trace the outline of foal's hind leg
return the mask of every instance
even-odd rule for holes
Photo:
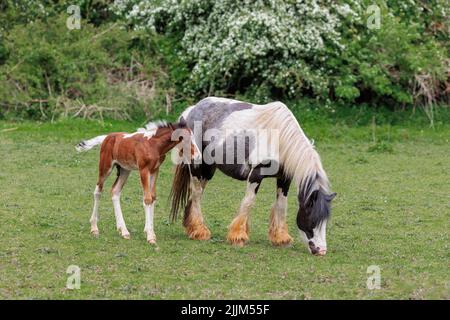
[[[99,203],[104,183],[108,176],[110,175],[112,167],[112,161],[102,154],[100,157],[99,168],[99,175],[96,187],[94,193],[94,202],[93,211],[90,220],[91,227],[90,231],[92,235],[97,236],[99,235],[99,230],[97,224],[99,217],[98,211],[99,207]]]
[[[98,229],[97,222],[99,217],[98,213],[99,203],[101,195],[102,190],[99,186],[98,183],[93,194],[94,196],[94,204],[92,214],[90,220],[91,227],[90,231],[92,235],[97,236],[99,235],[99,231]]]
[[[277,181],[277,195],[276,200],[272,207],[271,211],[269,227],[269,238],[273,245],[282,246],[289,245],[293,241],[292,237],[288,234],[288,227],[286,222],[287,208],[287,194],[289,189],[290,181],[284,179],[278,178]]]
[[[111,192],[112,194],[112,199],[116,221],[117,229],[121,235],[125,239],[130,239],[130,234],[126,226],[123,216],[120,203],[120,197],[124,184],[125,184],[130,173],[130,171],[123,168],[117,165],[118,174],[116,180],[113,185]]]

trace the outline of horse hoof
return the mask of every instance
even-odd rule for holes
[[[120,236],[125,239],[128,240],[131,238],[130,233],[126,229],[124,230],[123,231],[121,227],[118,227],[117,230]]]
[[[122,234],[121,232],[121,236],[123,239],[130,240],[131,237],[129,233]]]
[[[97,230],[91,230],[90,232],[93,237],[98,238],[99,236],[99,231]]]
[[[156,240],[155,239],[151,239],[146,241],[151,245],[155,245],[156,244]]]
[[[228,237],[227,241],[233,245],[233,246],[238,247],[244,247],[245,245],[248,241],[248,237],[246,236],[241,236],[239,237],[234,237],[232,238]]]
[[[290,247],[292,245],[293,239],[289,237],[289,238],[273,240],[272,238],[271,241],[271,242],[273,246],[284,247]]]
[[[242,241],[234,241],[230,243],[235,247],[240,248],[241,248],[245,246],[246,242],[247,241],[240,240]]]
[[[290,247],[292,245],[292,241],[286,240],[287,241],[276,242],[272,242],[272,245],[278,247]]]
[[[209,240],[211,237],[211,233],[207,227],[205,226],[200,226],[202,227],[198,227],[195,229],[188,231],[189,238],[193,240],[197,240],[204,241]]]

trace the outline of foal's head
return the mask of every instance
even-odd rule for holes
[[[195,138],[191,129],[187,125],[183,120],[173,125],[172,141],[177,141],[179,142],[176,147],[178,154],[182,160],[189,163],[192,161],[196,161],[201,160],[202,157],[201,152],[195,141]]]

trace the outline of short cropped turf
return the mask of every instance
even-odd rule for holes
[[[450,168],[449,127],[419,130],[399,126],[378,128],[364,127],[352,128],[336,126],[318,129],[312,123],[304,128],[309,137],[314,139],[337,196],[333,203],[332,219],[327,230],[328,254],[324,257],[316,257],[309,254],[300,242],[295,223],[297,204],[295,186],[290,190],[288,214],[289,230],[295,241],[291,248],[272,247],[267,236],[270,207],[275,198],[275,180],[264,179],[251,215],[250,243],[242,248],[231,247],[225,240],[227,229],[244,194],[245,184],[218,173],[207,187],[204,197],[203,210],[207,224],[212,232],[212,240],[204,242],[188,240],[180,221],[170,224],[168,199],[173,172],[169,158],[164,164],[159,178],[155,224],[158,246],[151,246],[145,241],[142,195],[137,173],[132,174],[122,194],[122,207],[126,223],[131,233],[131,240],[124,240],[117,234],[109,189],[115,177],[109,177],[100,205],[99,238],[93,238],[88,231],[97,174],[98,148],[87,153],[77,154],[73,146],[81,140],[112,131],[133,131],[140,123],[63,121],[53,124],[0,122],[0,297],[4,299],[179,299],[428,299],[432,298],[449,299],[449,256]],[[77,265],[81,272],[81,289],[67,289],[67,267]],[[367,286],[369,266],[379,266],[381,279],[380,289],[370,290]]]

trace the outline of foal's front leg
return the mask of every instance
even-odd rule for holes
[[[152,189],[154,189],[154,185],[156,182],[156,174],[151,175],[149,169],[145,168],[140,170],[140,174],[141,182],[143,188],[144,198],[143,203],[145,214],[146,221],[144,231],[147,236],[147,242],[151,244],[156,244],[156,237],[153,228],[153,221],[155,201],[154,195],[152,193]]]

